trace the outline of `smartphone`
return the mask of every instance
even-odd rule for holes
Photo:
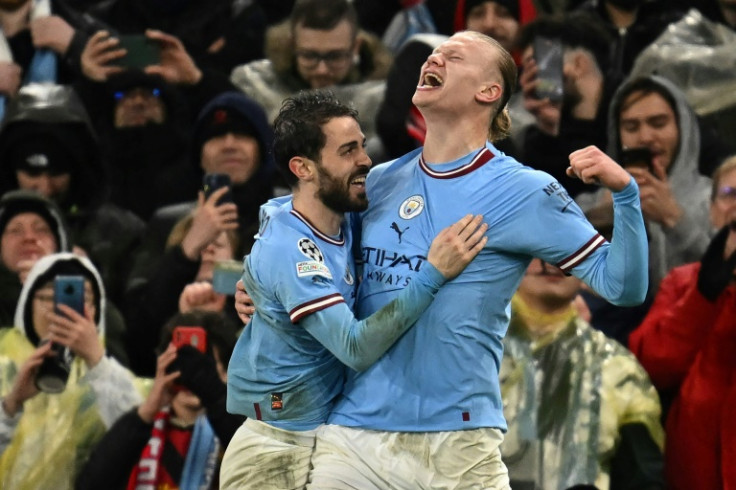
[[[206,353],[207,343],[207,336],[204,328],[196,326],[178,326],[173,329],[172,336],[172,343],[178,348],[185,345],[190,345],[203,353]]]
[[[538,84],[536,90],[536,94],[537,98],[542,99],[546,98],[554,102],[558,102],[562,101],[563,95],[563,46],[560,40],[555,38],[549,38],[542,36],[536,36],[534,40],[533,48],[534,52],[534,58],[538,69],[537,76]]]
[[[126,55],[121,58],[115,60],[111,63],[125,68],[144,69],[146,66],[160,64],[161,52],[160,45],[155,41],[148,38],[143,34],[133,34],[131,35],[121,35],[117,37],[119,41],[118,48],[123,48],[127,51]]]
[[[625,168],[628,167],[635,167],[644,168],[654,175],[652,159],[652,153],[650,149],[646,147],[642,147],[638,148],[629,148],[621,150],[620,155],[620,165]]]
[[[243,270],[243,266],[241,262],[236,260],[222,260],[215,262],[214,266],[212,284],[215,292],[227,295],[234,296],[236,291],[236,283],[242,276]]]
[[[84,277],[80,275],[57,275],[54,280],[54,297],[55,313],[62,315],[64,314],[59,310],[58,305],[63,304],[70,307],[83,316],[84,314],[84,298],[85,290]]]
[[[226,187],[230,188],[231,182],[229,175],[221,173],[206,173],[203,178],[203,188],[205,199],[209,198],[211,194],[222,187]],[[233,199],[231,191],[227,191],[217,202],[217,206],[224,203],[233,202]]]

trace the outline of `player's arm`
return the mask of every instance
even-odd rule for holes
[[[440,287],[447,281],[457,276],[485,246],[487,225],[481,224],[482,216],[467,216],[439,233],[430,246],[427,261],[406,288],[402,290],[398,297],[364,320],[356,320],[352,312],[343,301],[310,314],[301,319],[300,324],[338,358],[342,363],[355,370],[364,370],[376,361],[406,330],[412,326],[432,301]]]
[[[638,187],[634,179],[621,167],[597,147],[591,146],[572,153],[570,159],[572,172],[586,183],[596,182],[610,189],[613,195],[614,217],[613,235],[610,244],[597,248],[582,262],[571,269],[574,274],[586,282],[599,294],[611,303],[624,306],[640,304],[645,298],[648,286],[648,246],[645,227],[641,210]]]

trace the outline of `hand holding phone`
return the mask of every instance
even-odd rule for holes
[[[207,336],[204,328],[196,326],[178,326],[173,329],[172,336],[172,342],[177,348],[177,349],[185,345],[189,345],[195,348],[201,352],[206,354],[207,346]]]
[[[231,180],[228,174],[220,173],[206,173],[203,178],[203,188],[205,199],[209,198],[213,192],[223,187],[231,188]],[[233,202],[233,197],[231,192],[229,189],[223,196],[219,198],[216,204],[219,206],[224,203],[228,203]]]
[[[80,275],[60,275],[55,277],[54,282],[54,300],[55,312],[60,315],[64,315],[57,306],[61,304],[67,305],[81,315],[84,316],[84,306],[85,302],[84,298],[85,292],[84,277]]]
[[[118,36],[119,43],[115,49],[126,49],[126,55],[113,61],[112,64],[126,68],[138,69],[142,70],[147,66],[160,64],[161,58],[161,49],[159,44],[155,41],[148,38],[143,34],[134,34],[130,35],[122,35]]]
[[[631,167],[645,169],[655,177],[657,177],[654,171],[653,162],[653,156],[651,150],[646,147],[640,147],[638,148],[630,148],[622,149],[620,153],[620,165],[624,168],[629,168]]]

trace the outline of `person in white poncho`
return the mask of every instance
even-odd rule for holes
[[[73,488],[74,478],[96,443],[115,420],[142,400],[131,373],[112,358],[106,356],[104,346],[104,323],[105,293],[99,274],[88,259],[69,253],[58,253],[41,258],[32,268],[22,290],[15,316],[15,328],[0,328],[0,395],[3,399],[0,414],[0,488],[37,490]],[[42,359],[49,352],[49,344],[40,341],[47,338],[68,347],[75,355],[65,389],[57,394],[42,393],[35,387],[34,378]],[[53,313],[53,279],[58,274],[82,275],[85,279],[85,316],[80,315],[70,309],[63,309],[64,316]]]

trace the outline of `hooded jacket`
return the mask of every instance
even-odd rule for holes
[[[71,87],[52,84],[31,84],[22,88],[7,109],[6,116],[0,127],[0,192],[18,188],[15,170],[7,158],[12,146],[22,137],[30,135],[57,140],[71,152],[75,166],[70,172],[71,180],[69,192],[63,202],[57,202],[68,224],[73,243],[86,251],[100,272],[112,297],[117,299],[128,256],[137,245],[145,224],[132,213],[108,203],[109,195],[108,173],[102,159],[97,138],[83,104]]]
[[[265,109],[270,123],[274,121],[281,107],[283,99],[296,93],[301,90],[307,90],[311,88],[296,72],[293,44],[290,38],[290,23],[286,21],[268,30],[266,38],[266,59],[254,61],[237,67],[232,71],[230,81],[238,88],[261,104]],[[362,40],[359,62],[353,66],[342,83],[330,88],[340,100],[350,104],[358,110],[362,129],[369,140],[375,135],[375,121],[378,108],[382,102],[385,83],[391,64],[391,55],[376,37],[359,29],[357,36]]]
[[[671,94],[676,103],[675,109],[680,137],[674,160],[667,171],[669,185],[683,212],[681,219],[673,228],[669,229],[657,223],[646,222],[649,238],[650,295],[656,292],[660,282],[672,268],[700,259],[712,237],[713,233],[709,217],[711,179],[700,174],[698,170],[698,162],[700,151],[700,133],[695,114],[687,102],[683,93],[674,85],[666,79],[652,75],[650,78]],[[616,158],[621,148],[618,131],[618,108],[621,103],[621,94],[634,80],[626,80],[617,91],[611,102],[608,119],[608,144],[607,153]],[[601,203],[607,191],[602,189],[593,194],[583,194],[577,199],[583,210],[587,211]]]
[[[74,358],[65,390],[58,394],[40,393],[25,402],[23,409],[11,418],[0,409],[0,488],[37,490],[46,489],[71,489],[77,472],[107,428],[126,411],[140,403],[142,399],[131,374],[111,358],[105,357],[90,370],[82,359]],[[15,327],[0,330],[0,394],[5,397],[10,391],[21,366],[37,347],[37,335],[29,320],[32,316],[32,298],[35,291],[53,277],[57,271],[80,273],[92,281],[96,296],[99,339],[104,343],[105,332],[104,315],[106,302],[104,285],[90,260],[68,253],[48,255],[39,260],[32,269],[24,285],[15,315]]]
[[[0,236],[3,232],[8,223],[15,215],[25,212],[32,212],[41,215],[49,225],[57,239],[58,251],[70,251],[70,246],[67,226],[57,206],[51,201],[31,191],[16,190],[8,192],[0,198]],[[12,271],[4,264],[0,262],[0,326],[12,325],[18,299],[21,293],[22,285],[18,274]]]

